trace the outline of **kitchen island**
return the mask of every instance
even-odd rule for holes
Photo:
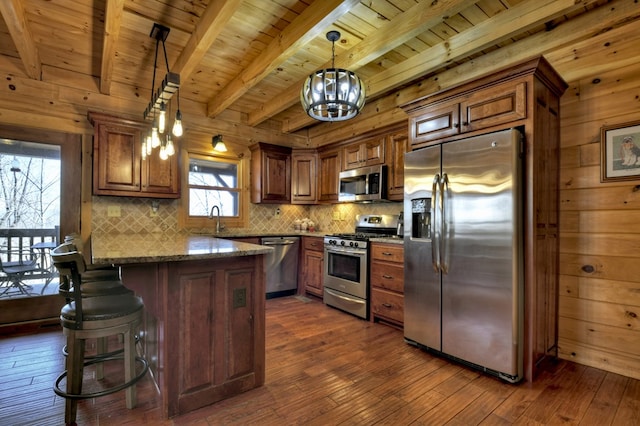
[[[264,255],[272,250],[268,247],[205,236],[182,235],[169,237],[158,234],[140,235],[92,236],[92,260],[94,264],[112,264],[120,266],[124,284],[142,297],[145,305],[145,318],[141,335],[144,352],[161,393],[163,414],[168,418],[185,413],[264,384],[265,360],[265,333],[264,314],[265,296]]]

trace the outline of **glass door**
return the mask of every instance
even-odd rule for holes
[[[90,160],[83,171],[82,156],[82,134],[76,134],[4,125],[0,125],[0,253],[0,260],[8,262],[8,271],[0,271],[0,334],[6,330],[29,329],[59,322],[60,309],[65,300],[58,294],[58,279],[49,262],[48,251],[67,235],[75,232],[80,233],[82,189],[83,175],[88,176],[89,186],[91,179]],[[86,151],[90,152],[92,139],[88,138]],[[90,198],[86,203],[90,207]]]
[[[0,145],[0,299],[38,296],[57,293],[57,285],[51,285],[57,275],[49,260],[49,252],[60,240],[60,183],[61,171],[60,146],[9,139],[1,139]]]

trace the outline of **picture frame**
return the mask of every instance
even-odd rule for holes
[[[610,182],[634,180],[640,180],[640,121],[636,121],[613,125],[609,125],[601,127],[601,182]]]

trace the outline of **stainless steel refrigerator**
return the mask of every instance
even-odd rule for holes
[[[429,147],[405,154],[404,211],[405,293],[404,335],[407,342],[441,354],[498,376],[510,382],[520,381],[523,373],[522,349],[523,309],[522,164],[522,136],[516,128]]]

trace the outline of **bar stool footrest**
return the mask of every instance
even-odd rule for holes
[[[108,395],[125,389],[135,384],[145,376],[149,368],[148,362],[142,357],[136,356],[135,358],[143,367],[141,371],[131,380],[122,384],[106,389],[97,392],[76,394],[70,394],[60,389],[60,383],[67,375],[67,369],[57,377],[54,387],[54,392],[59,396],[65,398],[78,400],[95,398]],[[120,360],[124,359],[123,356],[107,356],[110,354],[104,354],[85,361],[84,366],[115,360]]]

